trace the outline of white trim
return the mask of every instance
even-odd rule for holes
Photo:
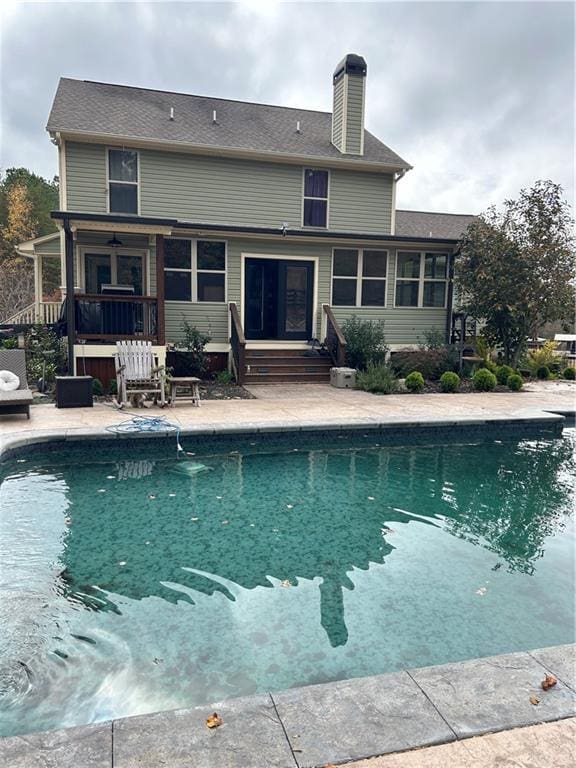
[[[85,258],[86,253],[92,254],[110,255],[111,259],[111,280],[112,284],[116,284],[117,280],[117,255],[140,256],[143,260],[143,274],[142,287],[144,296],[150,296],[150,249],[123,247],[116,247],[101,245],[97,245],[93,246],[84,244],[77,244],[78,264],[79,268],[76,274],[76,283],[80,285],[83,292],[86,292]]]
[[[41,244],[45,242],[48,242],[61,236],[59,232],[55,232],[43,236],[24,241],[18,245],[18,249],[25,250],[28,245],[34,247],[38,244]]]
[[[191,298],[189,301],[184,299],[169,299],[165,297],[165,303],[170,302],[180,302],[197,304],[201,306],[222,306],[228,304],[228,241],[222,238],[212,237],[195,237],[171,235],[168,239],[189,241],[191,249],[191,268],[176,268],[164,266],[164,272],[185,272],[190,273],[191,287]],[[224,270],[198,270],[197,263],[198,249],[197,251],[198,241],[224,243]],[[224,301],[203,301],[198,299],[198,274],[224,274]]]
[[[112,358],[116,353],[116,344],[74,344],[74,359],[78,363],[77,368],[82,371],[82,362],[83,358]],[[159,365],[165,366],[166,362],[166,346],[152,345],[152,352],[158,356]]]
[[[140,152],[136,149],[124,146],[120,147],[114,146],[107,146],[105,149],[106,171],[106,212],[118,215],[135,216],[139,216],[141,211],[140,192]],[[110,164],[110,151],[136,152],[137,174],[137,182],[127,182],[110,178],[109,174]],[[111,211],[110,206],[110,183],[119,184],[123,184],[127,186],[132,186],[136,185],[137,191],[137,211],[134,213],[129,213],[118,211]]]
[[[405,248],[398,248],[396,252],[394,290],[394,309],[405,310],[423,309],[426,310],[438,310],[447,309],[449,277],[449,264],[451,256],[451,252],[447,250],[421,250]],[[396,289],[398,281],[403,282],[418,282],[418,302],[417,306],[397,305],[396,300]],[[398,260],[400,255],[405,253],[412,254],[419,254],[420,258],[419,278],[408,278],[398,277]],[[425,256],[428,254],[441,255],[446,255],[446,269],[445,278],[425,278]],[[444,283],[445,287],[444,294],[444,304],[441,306],[423,306],[424,288],[424,283],[431,282]]]
[[[330,169],[307,166],[302,168],[302,192],[301,215],[300,227],[305,230],[318,231],[324,231],[329,229],[330,215],[330,198],[331,176]],[[313,200],[326,201],[326,224],[322,227],[317,227],[309,225],[305,225],[304,220],[305,199]],[[327,194],[326,198],[321,197],[305,196],[305,185],[306,171],[321,171],[327,173]]]
[[[322,156],[294,154],[263,150],[257,150],[234,148],[212,145],[198,145],[187,142],[170,142],[159,139],[132,137],[128,136],[123,137],[82,131],[66,131],[65,135],[72,141],[109,145],[113,148],[132,147],[156,149],[160,148],[164,151],[209,155],[220,157],[235,157],[262,160],[266,162],[273,160],[281,163],[311,166],[340,168],[344,166],[367,172],[381,171],[386,172],[411,170],[413,166],[406,164],[392,164],[373,161],[360,160],[344,157],[337,157],[333,158]]]
[[[314,266],[313,283],[312,334],[312,338],[316,338],[318,302],[319,256],[301,256],[274,254],[250,253],[241,252],[240,257],[240,315],[242,327],[245,328],[245,262],[246,258],[291,261],[298,261],[313,262]],[[271,339],[268,343],[274,341],[274,343],[287,342],[294,343],[289,340]]]
[[[364,153],[365,123],[365,114],[366,92],[366,77],[364,74],[363,78],[362,91],[362,99],[361,122],[361,131],[360,154],[363,155]]]
[[[397,181],[395,175],[392,175],[392,185],[391,208],[391,220],[390,233],[393,237],[395,235],[396,223],[396,196],[397,188],[396,190]]]
[[[332,251],[330,277],[330,306],[337,307],[343,309],[381,310],[386,308],[388,304],[387,298],[389,282],[388,281],[390,269],[390,253],[389,249],[374,247],[353,247],[347,248],[337,247],[333,247]],[[357,252],[357,265],[356,276],[340,276],[334,275],[334,254],[335,250],[352,250]],[[356,282],[356,303],[353,305],[335,305],[333,302],[333,285],[335,279],[348,280]],[[386,254],[386,273],[384,277],[372,276],[364,276],[363,271],[364,251],[379,251]],[[362,285],[364,280],[384,282],[384,305],[364,305],[361,303],[362,295]]]
[[[61,140],[59,134],[58,135],[59,141],[58,146],[59,178],[59,202],[61,210],[66,211],[67,209],[67,175],[66,150],[65,141]]]

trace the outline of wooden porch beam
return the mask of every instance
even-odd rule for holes
[[[158,345],[164,346],[166,342],[165,331],[165,300],[164,277],[164,236],[161,234],[156,234],[156,286],[157,308],[157,329]]]

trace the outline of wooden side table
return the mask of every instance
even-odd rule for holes
[[[200,397],[199,384],[201,380],[195,377],[172,377],[170,380],[170,392],[169,403],[171,407],[174,407],[177,399],[191,399],[193,404],[198,407],[200,407]],[[177,398],[178,389],[183,389],[188,391],[186,395]]]

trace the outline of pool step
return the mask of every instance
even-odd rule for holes
[[[333,364],[330,357],[321,355],[304,355],[301,350],[289,350],[278,349],[274,350],[246,350],[246,367],[245,384],[255,383],[262,384],[268,383],[323,382],[329,381],[329,372]]]

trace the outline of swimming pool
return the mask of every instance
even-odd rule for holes
[[[192,706],[241,695],[574,641],[574,520],[571,501],[574,485],[574,430],[566,430],[561,438],[496,440],[450,444],[378,445],[374,438],[308,441],[249,439],[203,450],[200,441],[184,444],[190,455],[177,459],[173,441],[133,444],[116,442],[35,453],[3,464],[0,504],[0,735],[50,729],[163,709]]]

